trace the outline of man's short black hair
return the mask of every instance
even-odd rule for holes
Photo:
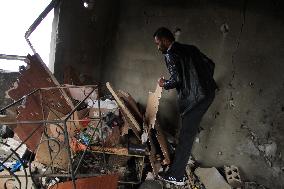
[[[161,38],[165,38],[171,41],[175,41],[175,38],[173,34],[168,28],[164,27],[161,27],[157,29],[153,36],[154,37]]]

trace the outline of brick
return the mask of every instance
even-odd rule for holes
[[[229,166],[224,166],[224,167],[226,178],[229,184],[234,188],[238,188],[242,186],[242,183],[239,170],[238,167],[237,167],[233,165]]]

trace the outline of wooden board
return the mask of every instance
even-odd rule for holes
[[[117,94],[119,98],[121,98],[125,104],[126,106],[134,116],[135,118],[139,123],[140,124],[142,124],[143,120],[143,116],[142,116],[141,112],[140,112],[136,102],[132,96],[128,93],[125,92],[121,90],[118,90]]]
[[[118,187],[118,175],[105,175],[101,176],[85,178],[81,178],[76,180],[76,188],[79,189],[117,189]],[[50,189],[72,189],[73,187],[73,182],[71,181],[65,181],[67,182],[58,183],[48,188]]]
[[[67,150],[66,144],[64,144],[64,134],[57,126],[53,124],[50,124],[46,126],[46,132],[49,137],[53,137],[58,141],[56,142],[51,140],[47,141],[46,140],[47,138],[45,134],[42,134],[41,140],[41,144],[38,147],[35,158],[36,161],[48,166],[51,166],[51,162],[53,167],[56,167],[65,170],[69,169],[68,168],[69,158]],[[63,117],[65,116],[61,113],[55,111],[49,113],[47,121],[48,120],[55,120]]]
[[[157,85],[156,89],[154,93],[150,92],[149,91],[149,95],[146,108],[145,119],[147,126],[148,124],[149,129],[152,128],[154,128],[156,122],[156,118],[158,110],[159,102],[159,101],[161,97],[162,89],[157,83]]]
[[[49,108],[54,109],[61,113],[66,114],[70,112],[74,108],[71,101],[63,89],[51,89],[49,90],[42,90],[28,97],[23,102],[23,106],[19,106],[17,110],[19,113],[17,117],[17,121],[33,121],[46,120],[49,112]],[[18,79],[14,84],[12,88],[6,92],[6,96],[14,100],[17,100],[37,89],[42,88],[59,86],[58,82],[37,54],[32,56],[28,55],[27,58],[27,65],[24,69],[20,71],[20,75]],[[36,129],[38,128],[37,132],[33,134],[33,135],[26,143],[29,150],[34,151],[39,143],[43,130],[42,124],[18,124],[14,131],[19,137],[23,141]]]
[[[56,142],[52,140],[46,141],[46,139],[45,135],[42,135],[41,143],[39,146],[38,151],[37,149],[35,160],[40,163],[49,167],[56,167],[63,170],[68,170],[69,158],[68,154],[67,147],[63,142],[58,141],[59,143]],[[47,129],[47,133],[50,135],[52,135],[50,129]]]
[[[108,89],[111,93],[115,99],[118,105],[124,113],[129,120],[130,120],[132,124],[130,124],[131,128],[132,128],[136,136],[140,139],[140,131],[141,131],[140,127],[138,123],[132,114],[129,110],[117,95],[111,86],[109,82],[107,82],[106,85]],[[137,132],[134,131],[137,130]]]
[[[59,84],[58,82],[47,67],[42,61],[38,55],[32,55],[34,56],[27,55],[27,65],[24,70],[20,70],[20,75],[17,82],[14,85],[14,87],[7,91],[8,96],[14,100],[18,100],[23,96],[39,88],[57,87]],[[72,102],[63,89],[51,89],[42,92],[42,98],[44,105],[48,106],[56,110],[65,114],[69,113],[73,108]]]
[[[163,165],[169,165],[171,163],[170,158],[169,150],[167,141],[165,136],[161,128],[160,128],[159,124],[156,124],[155,128],[157,132],[156,135],[157,139],[164,157],[162,164],[163,162]]]
[[[16,116],[17,121],[21,122],[22,121],[37,121],[44,120],[46,115],[47,111],[43,112],[43,108],[40,102],[40,95],[37,93],[26,98],[26,101],[24,105],[18,107],[18,111],[19,113],[17,117]],[[31,134],[35,129],[37,131],[32,134],[32,136],[24,143],[26,144],[28,149],[32,151],[35,151],[36,147],[39,143],[43,132],[44,130],[43,124],[28,124],[18,123],[16,129],[15,127],[14,131],[22,141],[26,140]]]
[[[156,176],[158,176],[158,172],[161,167],[161,162],[157,161],[156,157],[157,151],[157,149],[154,143],[153,135],[151,133],[151,129],[149,132],[149,142],[151,150],[150,151],[149,158],[153,173]]]
[[[69,159],[68,152],[67,150],[68,146],[64,141],[64,131],[63,133],[64,125],[62,124],[59,125],[63,128],[62,129],[59,127],[55,124],[50,124],[46,126],[46,132],[49,137],[53,137],[58,141],[56,142],[51,140],[47,141],[45,141],[47,138],[45,134],[42,134],[41,140],[41,144],[39,145],[37,150],[35,160],[45,165],[49,165],[53,162],[53,166],[61,169],[66,170],[68,169]],[[71,139],[74,135],[76,130],[80,130],[81,129],[81,125],[79,124],[77,112],[74,112],[74,113],[71,117],[72,122],[67,122],[67,129],[70,143],[71,143]],[[52,121],[59,120],[64,120],[66,116],[63,114],[54,110],[52,110],[49,114],[47,120]]]

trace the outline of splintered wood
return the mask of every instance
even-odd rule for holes
[[[45,165],[46,165],[59,168],[65,170],[67,170],[68,166],[68,154],[66,146],[64,143],[64,140],[63,125],[59,126],[59,125],[50,124],[46,126],[46,133],[42,135],[41,142],[36,152],[36,158],[35,156],[36,161],[37,161]],[[47,120],[53,120],[61,118],[65,116],[61,113],[57,112],[50,112]],[[56,141],[52,140],[48,140],[47,141],[48,137],[52,137],[56,139],[58,140]]]
[[[157,175],[159,169],[160,169],[161,165],[166,165],[170,164],[170,156],[168,147],[166,139],[162,130],[157,122],[157,117],[159,102],[159,101],[161,97],[162,89],[157,83],[157,85],[156,89],[154,93],[150,92],[149,91],[149,95],[147,103],[145,116],[145,120],[147,127],[145,132],[148,132],[149,140],[151,149],[149,158],[153,171],[154,175]],[[157,153],[161,150],[162,154]]]
[[[46,120],[50,108],[62,113],[66,114],[72,110],[73,106],[70,100],[64,90],[60,89],[46,89],[28,96],[22,101],[22,105],[17,108],[17,110],[19,113],[16,118],[18,122],[29,121],[35,121]],[[16,101],[26,95],[40,88],[47,88],[60,86],[58,82],[37,54],[32,56],[28,55],[27,58],[27,66],[20,71],[20,75],[18,79],[14,84],[14,87],[6,92],[7,96]],[[19,137],[23,142],[27,139],[26,143],[28,148],[32,151],[34,151],[41,138],[44,129],[41,124],[35,124],[29,123],[21,124],[19,123],[14,131]],[[33,134],[28,140],[28,138],[31,133]]]
[[[161,97],[162,89],[158,84],[154,93],[150,92],[149,93],[146,109],[145,117],[146,121],[146,123],[149,127],[149,129],[152,128],[154,128],[156,121],[157,112],[158,112],[159,101]]]
[[[92,188],[101,189],[116,189],[118,186],[118,175],[104,175],[102,176],[93,177],[85,178],[81,178],[76,180],[76,188],[79,189],[94,189]],[[68,181],[64,182],[58,183],[50,187],[50,189],[69,189],[73,188],[73,184],[72,181]]]
[[[142,124],[143,120],[143,116],[142,116],[141,112],[140,112],[136,102],[130,94],[125,92],[121,90],[118,90],[117,94],[120,99],[122,99],[128,109],[131,111],[138,122],[140,124]]]
[[[123,102],[118,96],[117,94],[111,86],[109,82],[107,82],[106,85],[108,89],[109,90],[116,101],[118,105],[124,113],[126,116],[128,120],[129,118],[131,124],[129,124],[129,125],[137,137],[140,139],[140,131],[141,131],[140,127],[138,123],[131,112],[129,110]]]
[[[171,164],[170,163],[170,157],[169,150],[165,135],[164,134],[162,130],[158,124],[157,123],[155,127],[157,132],[156,131],[156,136],[162,152],[163,154],[164,159],[163,160],[162,164],[165,165]]]

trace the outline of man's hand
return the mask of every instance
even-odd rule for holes
[[[164,87],[165,79],[166,78],[162,77],[160,79],[159,77],[158,83],[160,87]]]

